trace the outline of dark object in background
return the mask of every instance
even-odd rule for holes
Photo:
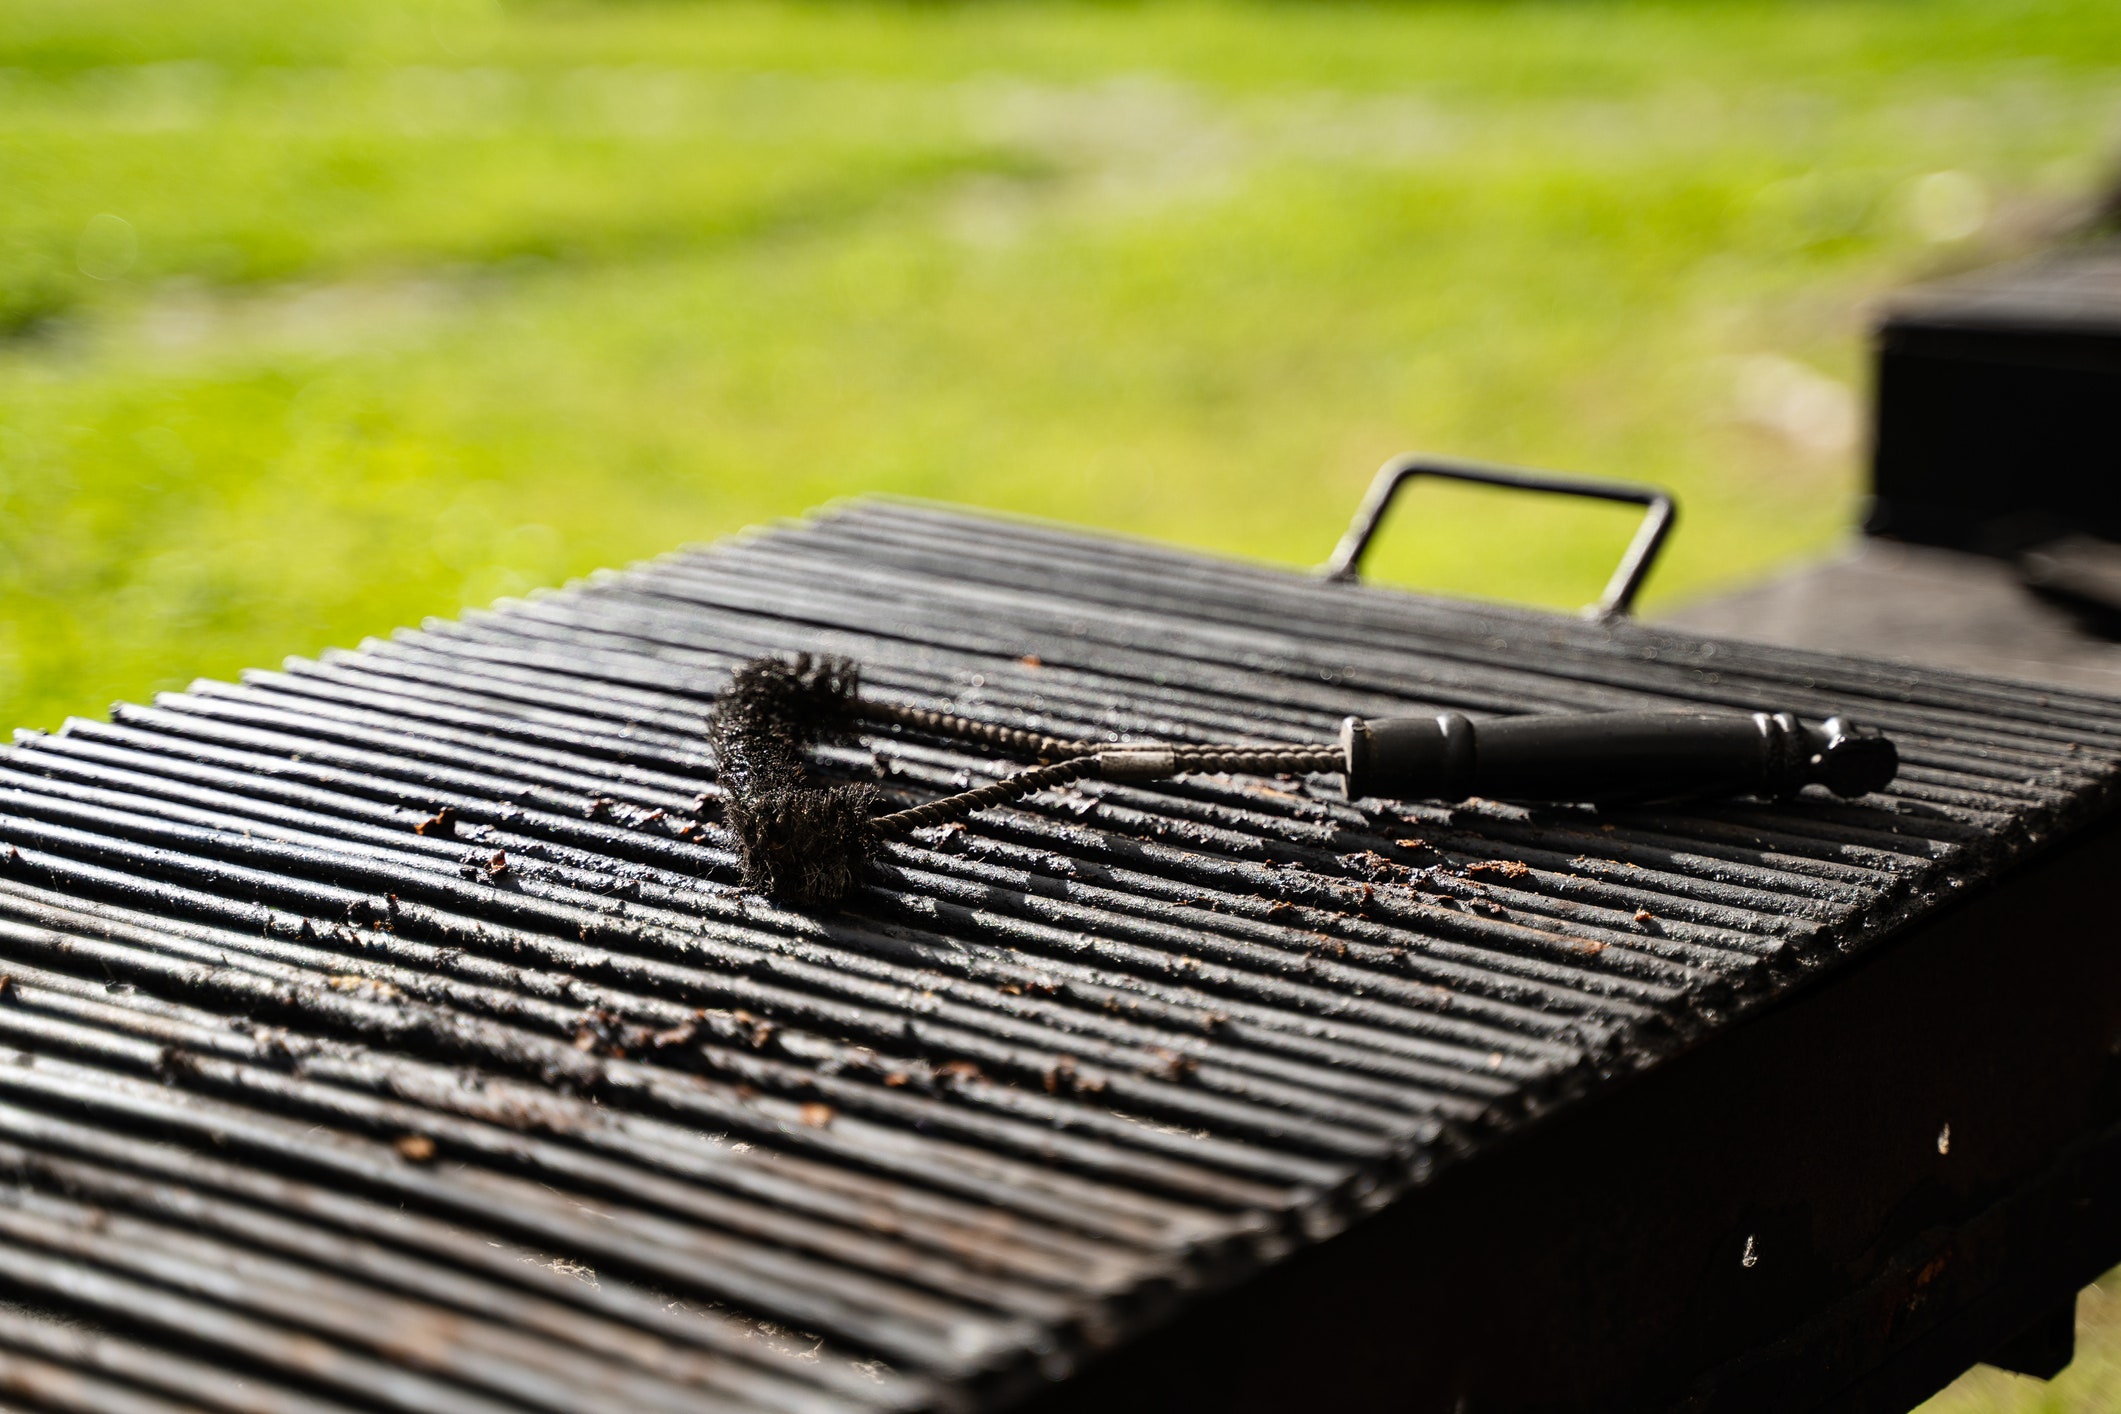
[[[2007,556],[2061,535],[2084,534],[2121,541],[2121,242],[2106,242],[1903,292],[1890,301],[1878,329],[1874,499],[1865,530],[1896,539]]]
[[[2121,241],[2107,241],[1903,292],[1888,303],[1876,329],[1876,396],[1871,510],[1860,542],[1844,557],[1660,615],[1667,624],[1698,631],[2121,694],[2121,473]]]

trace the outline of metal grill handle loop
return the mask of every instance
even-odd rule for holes
[[[1357,582],[1360,563],[1400,487],[1416,477],[1427,476],[1526,491],[1578,496],[1646,507],[1645,517],[1598,601],[1584,610],[1585,617],[1603,620],[1626,616],[1677,516],[1676,502],[1668,492],[1654,486],[1558,475],[1483,463],[1408,455],[1387,462],[1373,480],[1348,529],[1318,573],[1327,581]]]

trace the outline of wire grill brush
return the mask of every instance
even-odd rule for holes
[[[714,707],[710,728],[730,829],[738,845],[745,886],[792,905],[836,902],[858,882],[862,867],[887,840],[1078,780],[1144,781],[1192,773],[1340,773],[1347,798],[1462,800],[1476,795],[1527,802],[1622,803],[1747,794],[1776,798],[1817,783],[1848,799],[1882,788],[1897,774],[1897,751],[1887,738],[1838,717],[1810,726],[1785,713],[1651,711],[1526,716],[1475,722],[1453,711],[1422,717],[1345,720],[1337,743],[1291,746],[1123,744],[1057,737],[922,708],[863,699],[857,664],[843,658],[800,655],[790,661],[760,657],[740,667]],[[820,784],[810,779],[803,753],[814,743],[849,739],[861,721],[951,738],[1042,763],[974,789],[908,808],[885,812],[883,792],[868,784]]]

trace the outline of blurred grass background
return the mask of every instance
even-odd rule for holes
[[[1341,4],[548,3],[500,7],[475,0],[10,0],[0,7],[0,716],[40,727],[203,674],[226,675],[868,489],[948,497],[1300,564],[1323,556],[1378,462],[1409,448],[1659,481],[1679,491],[1686,515],[1648,604],[1710,591],[1832,547],[1858,511],[1866,304],[1899,283],[2038,247],[2084,219],[2121,129],[2121,7],[2108,0]],[[1590,597],[1629,529],[1625,516],[1422,486],[1381,547],[1382,571],[1407,583],[1565,605]],[[2121,1398],[2121,1301],[2105,1286],[2086,1296],[2085,1358],[2052,1387],[1981,1371],[1938,1399],[1939,1412],[2113,1409]]]
[[[1706,591],[1832,544],[1856,513],[1865,302],[1900,282],[2044,241],[2098,188],[2120,122],[2121,8],[2109,0],[1780,3],[1168,4],[492,4],[485,0],[11,0],[0,8],[0,716],[31,725],[442,613],[868,488],[952,497],[1302,564],[1324,555],[1376,464],[1410,447],[1663,482],[1680,491],[1686,518],[1649,602]],[[1589,598],[1628,529],[1624,515],[1424,487],[1390,531],[1382,569],[1406,582],[1564,604]]]

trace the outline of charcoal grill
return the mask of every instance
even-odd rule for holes
[[[2121,971],[2108,924],[2120,704],[2092,696],[1408,594],[927,505],[866,501],[484,612],[19,738],[0,762],[0,1285],[0,1390],[18,1406],[57,1409],[732,1410],[1902,1408],[1976,1358],[2052,1364],[2069,1293],[2116,1257]],[[1723,706],[1862,715],[1898,741],[1904,770],[1886,796],[1615,810],[1344,803],[1329,778],[1088,782],[891,846],[872,883],[837,912],[795,913],[737,891],[702,716],[737,663],[799,649],[858,659],[868,694],[1074,735],[1276,742],[1329,738],[1342,715]],[[821,769],[923,800],[1010,769],[961,746],[886,732],[824,749]]]

